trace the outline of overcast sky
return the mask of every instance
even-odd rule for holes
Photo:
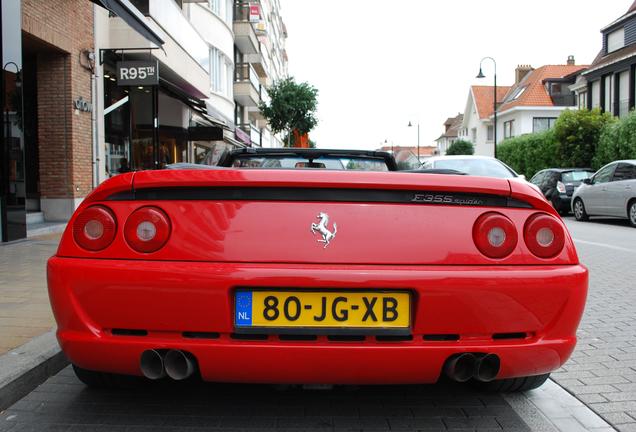
[[[319,89],[319,126],[309,135],[323,148],[379,148],[385,139],[397,145],[417,145],[417,128],[407,128],[407,122],[420,123],[421,145],[431,145],[442,132],[445,119],[464,111],[470,84],[492,85],[492,63],[484,63],[485,79],[475,80],[481,57],[492,56],[497,60],[498,84],[509,85],[514,82],[514,69],[519,64],[530,64],[535,67],[547,64],[565,64],[568,55],[574,55],[578,64],[589,64],[601,48],[600,29],[627,11],[633,0],[382,0],[281,0],[282,15],[288,29],[287,47],[290,74],[300,81],[307,81]]]

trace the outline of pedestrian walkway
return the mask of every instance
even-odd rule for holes
[[[55,253],[61,234],[49,234],[24,240],[0,245],[0,355],[29,341],[34,337],[47,332],[54,326],[54,321],[48,298],[46,279],[46,260]]]

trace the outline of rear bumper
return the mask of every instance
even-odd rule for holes
[[[72,362],[86,369],[140,375],[139,358],[145,349],[182,349],[196,356],[202,377],[209,381],[299,383],[428,383],[437,381],[445,359],[453,354],[463,352],[486,352],[498,354],[501,359],[500,378],[541,374],[557,369],[566,361],[574,349],[576,329],[583,311],[587,289],[587,270],[580,265],[539,267],[535,266],[338,266],[198,263],[77,259],[52,257],[48,264],[49,294],[58,326],[58,338],[64,351]],[[323,335],[311,341],[289,341],[270,334],[266,340],[238,340],[233,333],[233,291],[239,287],[277,287],[317,289],[407,289],[413,292],[412,340],[390,342],[368,336],[362,341],[334,341]],[[121,336],[113,334],[112,329],[146,330],[145,336]],[[426,341],[424,335],[459,335],[459,341]],[[190,339],[185,332],[206,332],[208,339]],[[499,339],[492,335],[524,333],[526,337]]]

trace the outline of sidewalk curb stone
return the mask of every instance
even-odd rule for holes
[[[68,362],[60,348],[55,335],[55,329],[35,338],[23,345],[8,352],[0,357],[0,413],[29,393],[35,388],[67,366]]]

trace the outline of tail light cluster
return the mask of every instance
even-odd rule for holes
[[[475,244],[481,253],[487,257],[497,259],[507,257],[517,246],[518,239],[517,230],[513,222],[505,216],[496,212],[489,212],[483,214],[478,218],[473,227],[473,237]],[[540,258],[552,258],[559,254],[565,245],[565,233],[560,223],[554,218],[548,214],[536,213],[526,221],[523,231],[523,239],[531,253]]]
[[[125,241],[135,251],[143,253],[152,253],[162,248],[169,239],[171,232],[170,220],[165,212],[157,207],[147,206],[135,210],[126,220],[123,230]],[[96,205],[87,208],[78,215],[73,224],[73,236],[76,243],[84,249],[95,252],[103,250],[114,241],[117,230],[117,223],[114,213],[105,206]]]

